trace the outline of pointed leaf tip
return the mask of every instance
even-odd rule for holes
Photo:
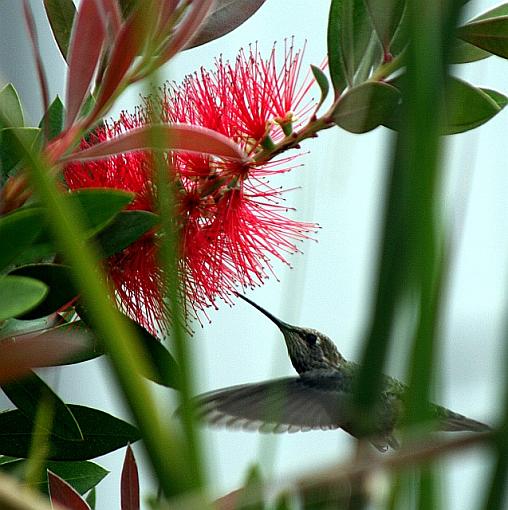
[[[130,445],[128,445],[126,451],[121,478],[121,510],[139,510],[140,505],[139,490],[139,477],[135,458]]]
[[[67,86],[67,108],[66,127],[71,126],[76,118],[90,88],[94,73],[98,64],[103,45],[106,35],[106,31],[97,5],[96,0],[82,0],[74,22],[68,54],[69,68]]]
[[[86,502],[73,487],[64,480],[48,469],[48,483],[50,498],[51,502],[61,505],[71,510],[90,510],[89,506]]]

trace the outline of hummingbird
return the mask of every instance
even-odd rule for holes
[[[293,326],[281,320],[245,296],[237,294],[241,298],[258,310],[273,322],[283,334],[291,363],[299,375],[295,377],[287,377],[256,383],[238,385],[217,390],[196,397],[195,406],[198,418],[210,424],[263,432],[293,432],[320,429],[324,430],[341,428],[354,437],[359,437],[359,427],[355,425],[351,406],[355,380],[359,365],[344,358],[329,337],[315,329]],[[403,404],[407,386],[395,378],[384,375],[382,382],[382,393],[375,417],[375,430],[368,437],[369,442],[380,451],[385,452],[390,448],[396,449],[399,445],[394,432],[403,417]],[[481,432],[490,430],[489,426],[432,403],[430,407],[439,431],[468,431]]]

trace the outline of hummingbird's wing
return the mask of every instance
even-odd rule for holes
[[[198,416],[210,424],[232,428],[239,428],[264,432],[293,432],[319,429],[324,430],[342,428],[351,434],[354,430],[350,414],[350,400],[352,392],[351,377],[336,370],[323,369],[307,372],[298,377],[291,377],[250,384],[239,385],[218,390],[196,397],[196,407]],[[397,442],[389,432],[370,441],[379,449],[384,452],[389,446],[397,447]]]

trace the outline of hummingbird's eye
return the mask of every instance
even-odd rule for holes
[[[317,339],[318,340],[316,335],[312,333],[307,333],[306,338],[307,343],[311,346],[313,346],[317,343]]]

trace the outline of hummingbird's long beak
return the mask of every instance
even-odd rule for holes
[[[284,332],[284,330],[293,329],[293,326],[279,319],[269,312],[248,298],[241,294],[235,292],[236,295],[245,301],[258,310],[278,326],[281,331]]]

